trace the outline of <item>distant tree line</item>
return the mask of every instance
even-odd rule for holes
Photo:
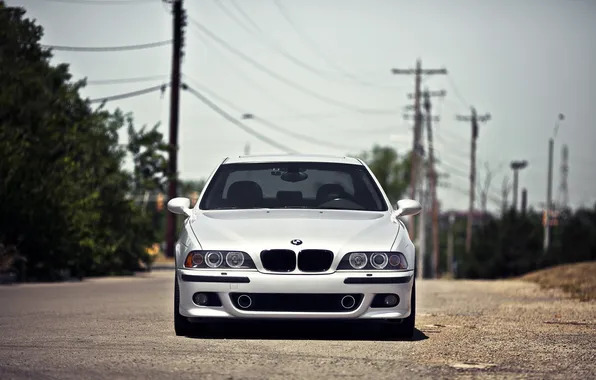
[[[491,279],[504,278],[521,275],[531,271],[561,264],[596,260],[596,204],[591,208],[581,208],[574,211],[570,210],[563,210],[557,219],[557,225],[551,226],[551,239],[549,249],[545,251],[543,247],[544,236],[543,213],[531,210],[526,215],[512,210],[499,217],[490,217],[475,229],[472,250],[468,256],[464,250],[459,251],[460,255],[458,259],[458,277]]]

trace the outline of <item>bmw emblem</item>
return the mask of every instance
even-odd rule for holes
[[[297,246],[302,244],[303,243],[302,240],[298,239],[293,239],[292,241],[291,239],[291,244],[295,245]]]

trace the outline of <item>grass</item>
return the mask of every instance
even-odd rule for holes
[[[583,301],[592,301],[596,300],[596,261],[590,261],[571,264],[567,264],[544,269],[529,273],[521,277],[521,280],[534,282],[547,289],[558,288],[568,293],[573,297]]]

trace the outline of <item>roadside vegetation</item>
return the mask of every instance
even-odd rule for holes
[[[159,259],[160,244],[164,241],[165,213],[163,194],[165,190],[168,147],[157,126],[136,126],[132,115],[118,109],[111,111],[82,97],[80,92],[85,86],[85,80],[73,80],[67,64],[53,64],[51,51],[40,46],[43,28],[26,17],[24,8],[8,6],[0,0],[0,175],[0,273],[13,273],[21,280],[51,281],[91,276],[130,273],[150,266],[153,260]],[[561,264],[596,260],[596,205],[588,209],[562,210],[552,231],[551,248],[544,253],[542,248],[543,232],[541,211],[531,209],[523,214],[511,210],[499,215],[485,215],[475,228],[471,253],[465,254],[465,217],[457,218],[453,226],[456,278],[491,279],[516,277],[526,273]],[[390,146],[375,146],[369,151],[356,154],[367,162],[392,201],[407,197],[410,178],[410,151],[399,152]],[[439,272],[447,273],[447,222],[441,222]],[[196,196],[204,185],[204,180],[181,182],[179,194]],[[592,288],[569,284],[591,297]],[[131,171],[124,170],[125,159],[133,163]],[[440,185],[449,174],[439,173]],[[123,134],[129,138],[125,144],[118,142]],[[544,274],[540,283],[549,284]]]
[[[524,275],[521,280],[534,282],[547,289],[558,288],[568,293],[573,297],[583,301],[596,301],[596,261],[578,263],[562,265],[544,269]]]
[[[156,241],[156,232],[149,217],[134,197],[142,191],[159,191],[165,183],[166,147],[156,127],[135,127],[133,117],[118,110],[111,112],[82,98],[79,93],[86,81],[73,81],[66,64],[51,65],[51,51],[41,47],[42,28],[26,17],[22,8],[8,6],[0,0],[0,120],[0,254],[2,270],[15,272],[20,280],[57,280],[95,275],[131,273],[152,260],[147,248]],[[128,173],[123,167],[125,158],[132,158],[134,169]],[[128,144],[119,145],[119,134],[128,133]]]

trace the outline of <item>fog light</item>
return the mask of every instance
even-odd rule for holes
[[[386,296],[385,295],[384,302],[385,306],[389,307],[393,307],[397,305],[399,301],[399,299],[396,295],[390,294]]]
[[[201,293],[195,293],[193,297],[193,302],[198,305],[203,306],[207,304],[209,299],[208,298],[207,294]]]

